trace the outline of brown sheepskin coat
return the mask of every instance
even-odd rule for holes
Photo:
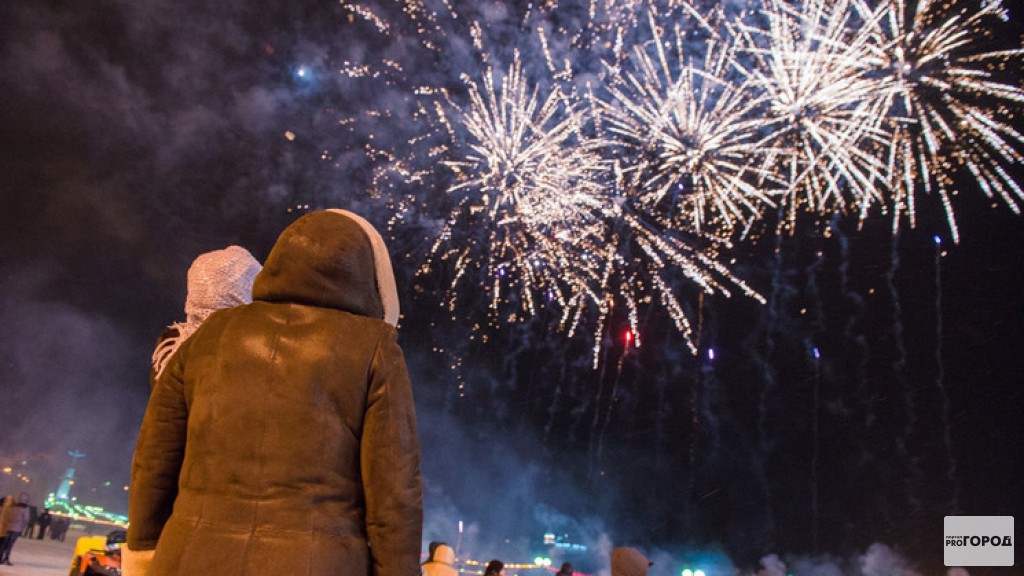
[[[422,487],[412,390],[395,328],[383,321],[382,303],[375,279],[373,250],[365,232],[351,219],[338,213],[314,212],[296,221],[281,235],[253,287],[254,303],[216,312],[177,351],[153,389],[138,441],[132,471],[128,547],[135,551],[155,550],[148,576],[362,576],[413,576],[419,573],[422,517]]]

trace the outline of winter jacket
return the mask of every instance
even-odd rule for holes
[[[220,576],[335,576],[339,575],[412,576],[418,573],[422,518],[422,486],[412,390],[393,323],[397,320],[397,297],[386,251],[376,231],[357,216],[325,211],[302,216],[282,233],[255,282],[251,304],[214,312],[174,354],[152,391],[136,447],[131,481],[125,576],[146,566],[132,555],[147,556],[153,549],[149,576],[213,574]]]
[[[10,505],[5,505],[0,512],[0,536],[6,536],[7,532],[11,532],[22,533],[29,524],[29,509],[27,504],[18,502]]]
[[[619,547],[613,549],[611,553],[611,576],[647,576],[649,566],[653,564],[638,549],[627,547]]]
[[[455,554],[451,546],[445,545],[439,545],[435,551],[433,556],[433,560],[427,562],[422,565],[422,571],[425,576],[458,576],[458,571],[454,568]]]

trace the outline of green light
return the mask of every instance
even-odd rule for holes
[[[703,570],[702,570],[699,569],[694,572],[694,576],[705,576],[705,574]]]
[[[682,571],[681,576],[694,576],[693,572],[691,569],[687,568]]]

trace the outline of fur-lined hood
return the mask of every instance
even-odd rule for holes
[[[281,235],[267,259],[253,286],[253,299],[257,301],[290,302],[343,310],[354,314],[381,319],[396,326],[399,315],[398,296],[389,255],[380,235],[371,224],[359,216],[343,210],[326,210],[307,214],[290,225]]]

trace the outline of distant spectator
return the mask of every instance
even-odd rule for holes
[[[17,502],[14,502],[13,497],[7,497],[5,504],[0,514],[0,533],[5,534],[3,545],[0,549],[0,564],[13,565],[10,561],[10,554],[16,541],[29,524],[29,517],[28,494],[21,493]]]
[[[42,540],[46,532],[52,521],[52,517],[48,509],[44,509],[37,519],[38,530],[37,539]]]
[[[2,521],[2,515],[4,510],[8,504],[8,501],[13,502],[13,496],[3,496],[0,500],[0,521]],[[6,539],[6,532],[2,530],[3,526],[0,526],[0,551],[3,550]]]
[[[21,535],[22,537],[31,538],[35,527],[37,522],[38,514],[38,510],[36,506],[29,505],[29,518],[28,523]]]
[[[564,562],[561,566],[559,571],[554,576],[572,576],[574,572],[574,569],[572,564],[568,562]]]
[[[489,562],[484,573],[484,576],[504,576],[504,564],[500,560],[494,559]]]
[[[66,534],[70,526],[70,518],[66,516],[58,516],[52,521],[51,534],[51,539],[64,542]]]
[[[434,556],[436,551],[439,546],[446,544],[445,542],[437,541],[431,541],[428,546],[428,552],[426,560],[425,559],[424,564],[430,562],[434,560]]]
[[[437,542],[433,549],[427,562],[422,565],[422,573],[426,576],[457,576],[458,572],[454,566],[455,560],[455,553],[451,546],[441,542]]]
[[[635,548],[625,547],[619,547],[612,550],[611,555],[611,576],[647,576],[649,567],[654,564],[645,555]]]

